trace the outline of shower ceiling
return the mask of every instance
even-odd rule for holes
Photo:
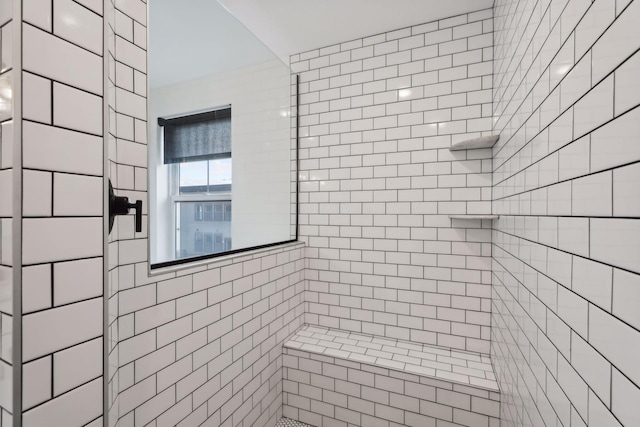
[[[202,70],[207,70],[207,74],[229,71],[272,59],[272,54],[269,49],[288,64],[290,55],[388,31],[491,7],[494,0],[245,0],[154,0],[150,12],[149,67],[149,83],[152,88],[173,84],[178,82],[203,77]],[[265,44],[267,49],[255,40],[255,36]],[[228,15],[224,8],[231,12],[236,19]],[[172,31],[157,30],[171,27]]]
[[[299,0],[218,0],[274,52],[283,59],[293,54],[350,40],[482,9],[492,7],[494,0]]]

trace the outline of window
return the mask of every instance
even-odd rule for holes
[[[174,205],[175,243],[174,253],[176,259],[187,258],[220,252],[231,248],[231,199],[232,177],[231,140],[231,107],[203,113],[169,119],[160,118],[158,123],[163,133],[163,144],[164,163],[170,166],[170,177],[171,199]]]

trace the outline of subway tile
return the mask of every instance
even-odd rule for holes
[[[628,110],[640,105],[640,83],[636,77],[640,72],[640,53],[636,53],[628,60],[615,70],[615,103],[614,107],[616,117]]]
[[[88,133],[96,135],[101,135],[103,131],[102,124],[102,98],[58,83],[54,83],[53,88],[53,124],[56,126]]]
[[[102,55],[103,42],[103,38],[102,18],[71,0],[55,0],[53,8],[53,24],[54,34],[75,44],[89,50],[98,55]]]
[[[589,218],[562,218],[558,218],[558,245],[559,249],[584,256],[589,256]]]
[[[595,87],[576,103],[574,109],[574,137],[579,137],[605,123],[613,118],[613,76],[610,76]]]
[[[116,9],[115,14],[115,31],[117,35],[125,39],[130,42],[133,42],[133,34],[134,28],[133,19],[120,11]],[[301,72],[303,67],[300,67]],[[303,64],[304,63],[300,63],[299,66]],[[305,65],[309,65],[306,62]],[[305,71],[308,69],[306,67]]]
[[[611,399],[611,411],[621,423],[623,425],[633,425],[640,422],[640,415],[635,404],[640,398],[640,389],[626,377],[619,372],[615,367],[612,371],[612,381],[611,386],[612,390]]]
[[[97,218],[32,218],[23,220],[23,264],[31,264],[52,261],[59,261],[98,256],[102,254],[102,217]]]
[[[578,24],[575,31],[575,53],[578,58],[582,56],[596,41],[605,30],[615,19],[615,0],[606,0],[596,3],[594,2]]]
[[[102,331],[102,297],[92,300],[36,313],[28,315],[23,318],[23,352],[25,361],[33,359],[101,335]]]
[[[103,14],[103,3],[97,0],[78,0],[78,3],[81,4],[89,9],[93,11],[97,14],[102,16]]]
[[[23,174],[23,216],[52,216],[52,196],[51,192],[52,182],[52,173],[24,169]]]
[[[0,396],[0,400],[3,408],[8,408],[13,406],[12,382],[8,381],[4,381],[0,384],[2,385]],[[0,359],[0,371],[5,377],[11,374],[12,370],[11,366],[4,361]],[[12,417],[10,413],[6,411],[2,411],[2,423],[12,423]]]
[[[101,95],[103,90],[102,79],[102,67],[103,63],[101,57],[29,25],[25,25],[23,29],[23,66],[25,71],[29,71],[62,83],[70,85],[97,95]]]
[[[156,350],[156,334],[155,329],[142,334],[140,334],[126,340],[119,342],[119,354],[118,356],[121,364],[125,365],[150,353]]]
[[[138,384],[148,377],[152,374],[158,372],[159,374],[164,371],[163,369],[175,362],[175,345],[168,345],[141,358],[135,361],[135,380]],[[187,362],[191,359],[185,357],[185,362]],[[160,386],[160,390],[165,387]]]
[[[4,72],[12,68],[14,59],[13,56],[14,46],[13,39],[14,41],[13,30],[14,27],[13,22],[9,22],[0,30],[1,34],[2,40],[0,40],[2,51],[0,58],[0,72]]]
[[[640,217],[640,162],[629,166],[618,168],[613,171],[613,215],[620,217]]]
[[[640,133],[640,109],[635,109],[630,112],[619,117],[597,130],[591,134],[591,171],[594,172],[609,168],[626,164],[640,159],[640,147],[635,143],[637,135]]]
[[[50,33],[52,29],[52,2],[44,0],[26,0],[23,4],[23,20]]]
[[[11,169],[0,171],[0,195],[5,202],[1,208],[0,206],[0,216],[5,217],[12,217],[13,213],[13,174]]]
[[[612,292],[613,270],[610,266],[579,257],[573,257],[572,290],[583,297],[607,311],[611,311],[612,297]]]
[[[588,389],[587,385],[577,373],[563,357],[558,358],[558,382],[560,386],[567,395],[581,416],[587,416],[588,410]]]
[[[22,276],[22,306],[23,314],[52,307],[51,265],[45,264],[27,267],[23,267]]]
[[[12,364],[13,359],[12,348],[11,344],[13,337],[13,317],[2,313],[1,318],[2,347],[0,354],[3,360],[7,361]]]
[[[640,39],[638,31],[637,22],[640,17],[640,6],[633,1],[628,8],[621,14],[618,17],[608,30],[604,33],[592,48],[593,54],[593,73],[592,78],[594,83],[599,81],[606,75],[612,71],[623,61],[635,51],[640,45]]]
[[[147,72],[146,65],[146,51],[123,38],[117,36],[115,37],[116,59],[119,61],[141,72]]]
[[[637,262],[638,257],[640,257],[640,221],[632,219],[618,219],[592,218],[590,221],[590,256],[594,259],[619,267],[640,273],[640,267]]]
[[[12,153],[13,149],[13,144],[9,142],[13,140],[13,121],[8,121],[0,124],[0,132],[3,132],[0,136],[0,168],[11,168],[13,159]]]
[[[102,157],[102,139],[99,137],[63,129],[33,123],[25,122],[23,130],[23,165],[30,168],[87,174],[100,176],[103,172]],[[73,158],[65,154],[73,151]],[[47,140],[47,144],[41,144],[43,140]]]
[[[50,124],[52,119],[52,88],[51,81],[47,79],[28,73],[23,73],[23,92],[22,96],[23,108],[23,118],[29,120]]]
[[[118,313],[122,316],[156,304],[156,296],[157,292],[155,283],[150,285],[140,286],[127,290],[123,290],[120,294],[118,301]]]
[[[612,172],[603,172],[576,179],[571,182],[571,193],[572,211],[573,215],[588,216],[611,216],[613,207],[612,190]]]
[[[77,345],[65,350],[58,352],[53,355],[53,389],[54,396],[57,396],[98,377],[103,374],[103,341],[100,337],[82,344]]]
[[[585,341],[581,338],[574,335],[572,337],[572,347],[571,362],[577,371],[589,384],[591,388],[603,401],[608,406],[610,406],[611,380],[611,366],[609,362]]]
[[[563,111],[573,104],[586,93],[591,89],[591,56],[588,52],[573,68],[562,81],[560,85],[561,91],[560,90],[561,102],[560,109]]]
[[[102,206],[103,178],[68,174],[56,173],[53,176],[53,214],[56,216],[101,216],[103,212]]]
[[[52,360],[51,356],[47,356],[23,365],[22,370],[23,379],[22,390],[23,408],[27,410],[41,403],[51,399],[52,382]]]
[[[100,378],[87,384],[77,388],[66,394],[24,413],[23,418],[23,423],[25,427],[29,426],[56,425],[84,425],[96,418],[102,413],[102,379]]]
[[[640,298],[640,276],[636,274],[617,269],[614,269],[613,276],[612,313],[626,322],[640,330],[640,313],[637,309]]]
[[[550,215],[571,215],[572,187],[571,182],[559,183],[548,188],[548,206],[547,210]]]
[[[101,284],[103,277],[103,258],[92,258],[90,259],[57,263],[53,265],[53,281],[54,285],[53,290],[54,300],[53,302],[55,306],[62,305],[95,297],[101,296],[103,291]]]
[[[559,152],[559,180],[565,180],[589,174],[590,168],[590,137],[586,136],[562,148]]]
[[[121,11],[130,16],[138,22],[144,25],[148,24],[147,23],[147,13],[145,3],[137,0],[116,0],[115,3],[116,8]]]
[[[594,306],[590,306],[589,313],[589,343],[614,365],[621,370],[633,381],[637,381],[640,376],[640,370],[634,360],[634,355],[637,354],[640,344],[640,332],[623,323],[609,314]],[[610,333],[615,330],[615,334]]]
[[[175,303],[172,301],[157,305],[135,312],[135,332],[138,333],[144,332],[160,326],[176,319]]]

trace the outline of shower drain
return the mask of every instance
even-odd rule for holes
[[[286,418],[281,418],[278,422],[275,427],[313,427],[313,426],[294,420]]]

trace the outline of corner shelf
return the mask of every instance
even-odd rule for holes
[[[490,135],[471,139],[455,143],[450,147],[450,151],[456,151],[472,149],[477,149],[492,148],[496,144],[499,139],[499,135]]]
[[[483,214],[479,214],[477,215],[449,215],[450,220],[451,219],[456,219],[469,220],[473,219],[486,220],[491,220],[498,219],[500,215]]]

